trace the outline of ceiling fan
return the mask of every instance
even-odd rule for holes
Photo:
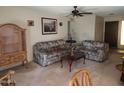
[[[71,12],[70,16],[71,14],[74,18],[76,15],[76,17],[80,16],[80,17],[84,16],[85,13],[85,15],[88,14],[94,14],[91,12],[79,12],[79,10],[77,10],[77,6],[74,6],[74,10],[72,11]]]

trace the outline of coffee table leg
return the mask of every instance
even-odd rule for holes
[[[84,58],[83,64],[85,64],[85,55]]]
[[[124,73],[122,72],[121,76],[121,80],[124,84]]]
[[[72,62],[70,60],[69,65],[69,72],[71,72],[71,68]]]
[[[71,72],[71,68],[73,61],[73,59],[69,59],[71,60],[68,60],[69,68],[69,72]]]
[[[63,60],[62,59],[60,60],[61,64],[61,68],[63,68],[63,61],[62,63]]]

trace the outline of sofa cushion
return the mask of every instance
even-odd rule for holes
[[[48,54],[47,57],[48,58],[57,57],[55,56],[60,56],[60,53],[53,52],[52,54],[52,52]]]
[[[38,50],[43,49],[48,49],[49,47],[49,46],[48,42],[39,42],[34,45],[36,46]]]
[[[83,47],[85,47],[85,49],[93,49],[94,48],[93,43],[84,41],[83,43]]]
[[[82,45],[87,49],[95,49],[93,50],[101,49],[105,47],[105,43],[103,42],[90,40],[86,40],[82,42]]]
[[[48,44],[49,44],[49,48],[58,46],[59,45],[57,41],[49,41]]]

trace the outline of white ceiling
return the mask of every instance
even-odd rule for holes
[[[97,15],[101,16],[105,16],[103,17],[108,16],[124,16],[124,6],[78,6],[79,11],[92,12]],[[32,6],[30,7],[38,10],[40,10],[44,11],[57,15],[65,16],[69,14],[70,14],[73,9],[73,6]],[[110,14],[114,14],[115,15],[110,15]]]

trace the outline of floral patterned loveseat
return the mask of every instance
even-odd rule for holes
[[[48,41],[44,42],[40,42],[36,43],[33,47],[33,56],[34,62],[35,62],[42,66],[46,66],[53,63],[60,61],[60,57],[67,54],[67,53],[69,49],[68,48],[68,44],[64,41],[66,40],[61,39],[60,40]],[[59,48],[58,53],[56,50]]]
[[[92,60],[100,62],[102,62],[108,58],[109,50],[109,45],[106,43],[97,41],[89,40],[85,40],[81,42],[82,50],[83,52],[84,50],[85,56],[86,58]]]

